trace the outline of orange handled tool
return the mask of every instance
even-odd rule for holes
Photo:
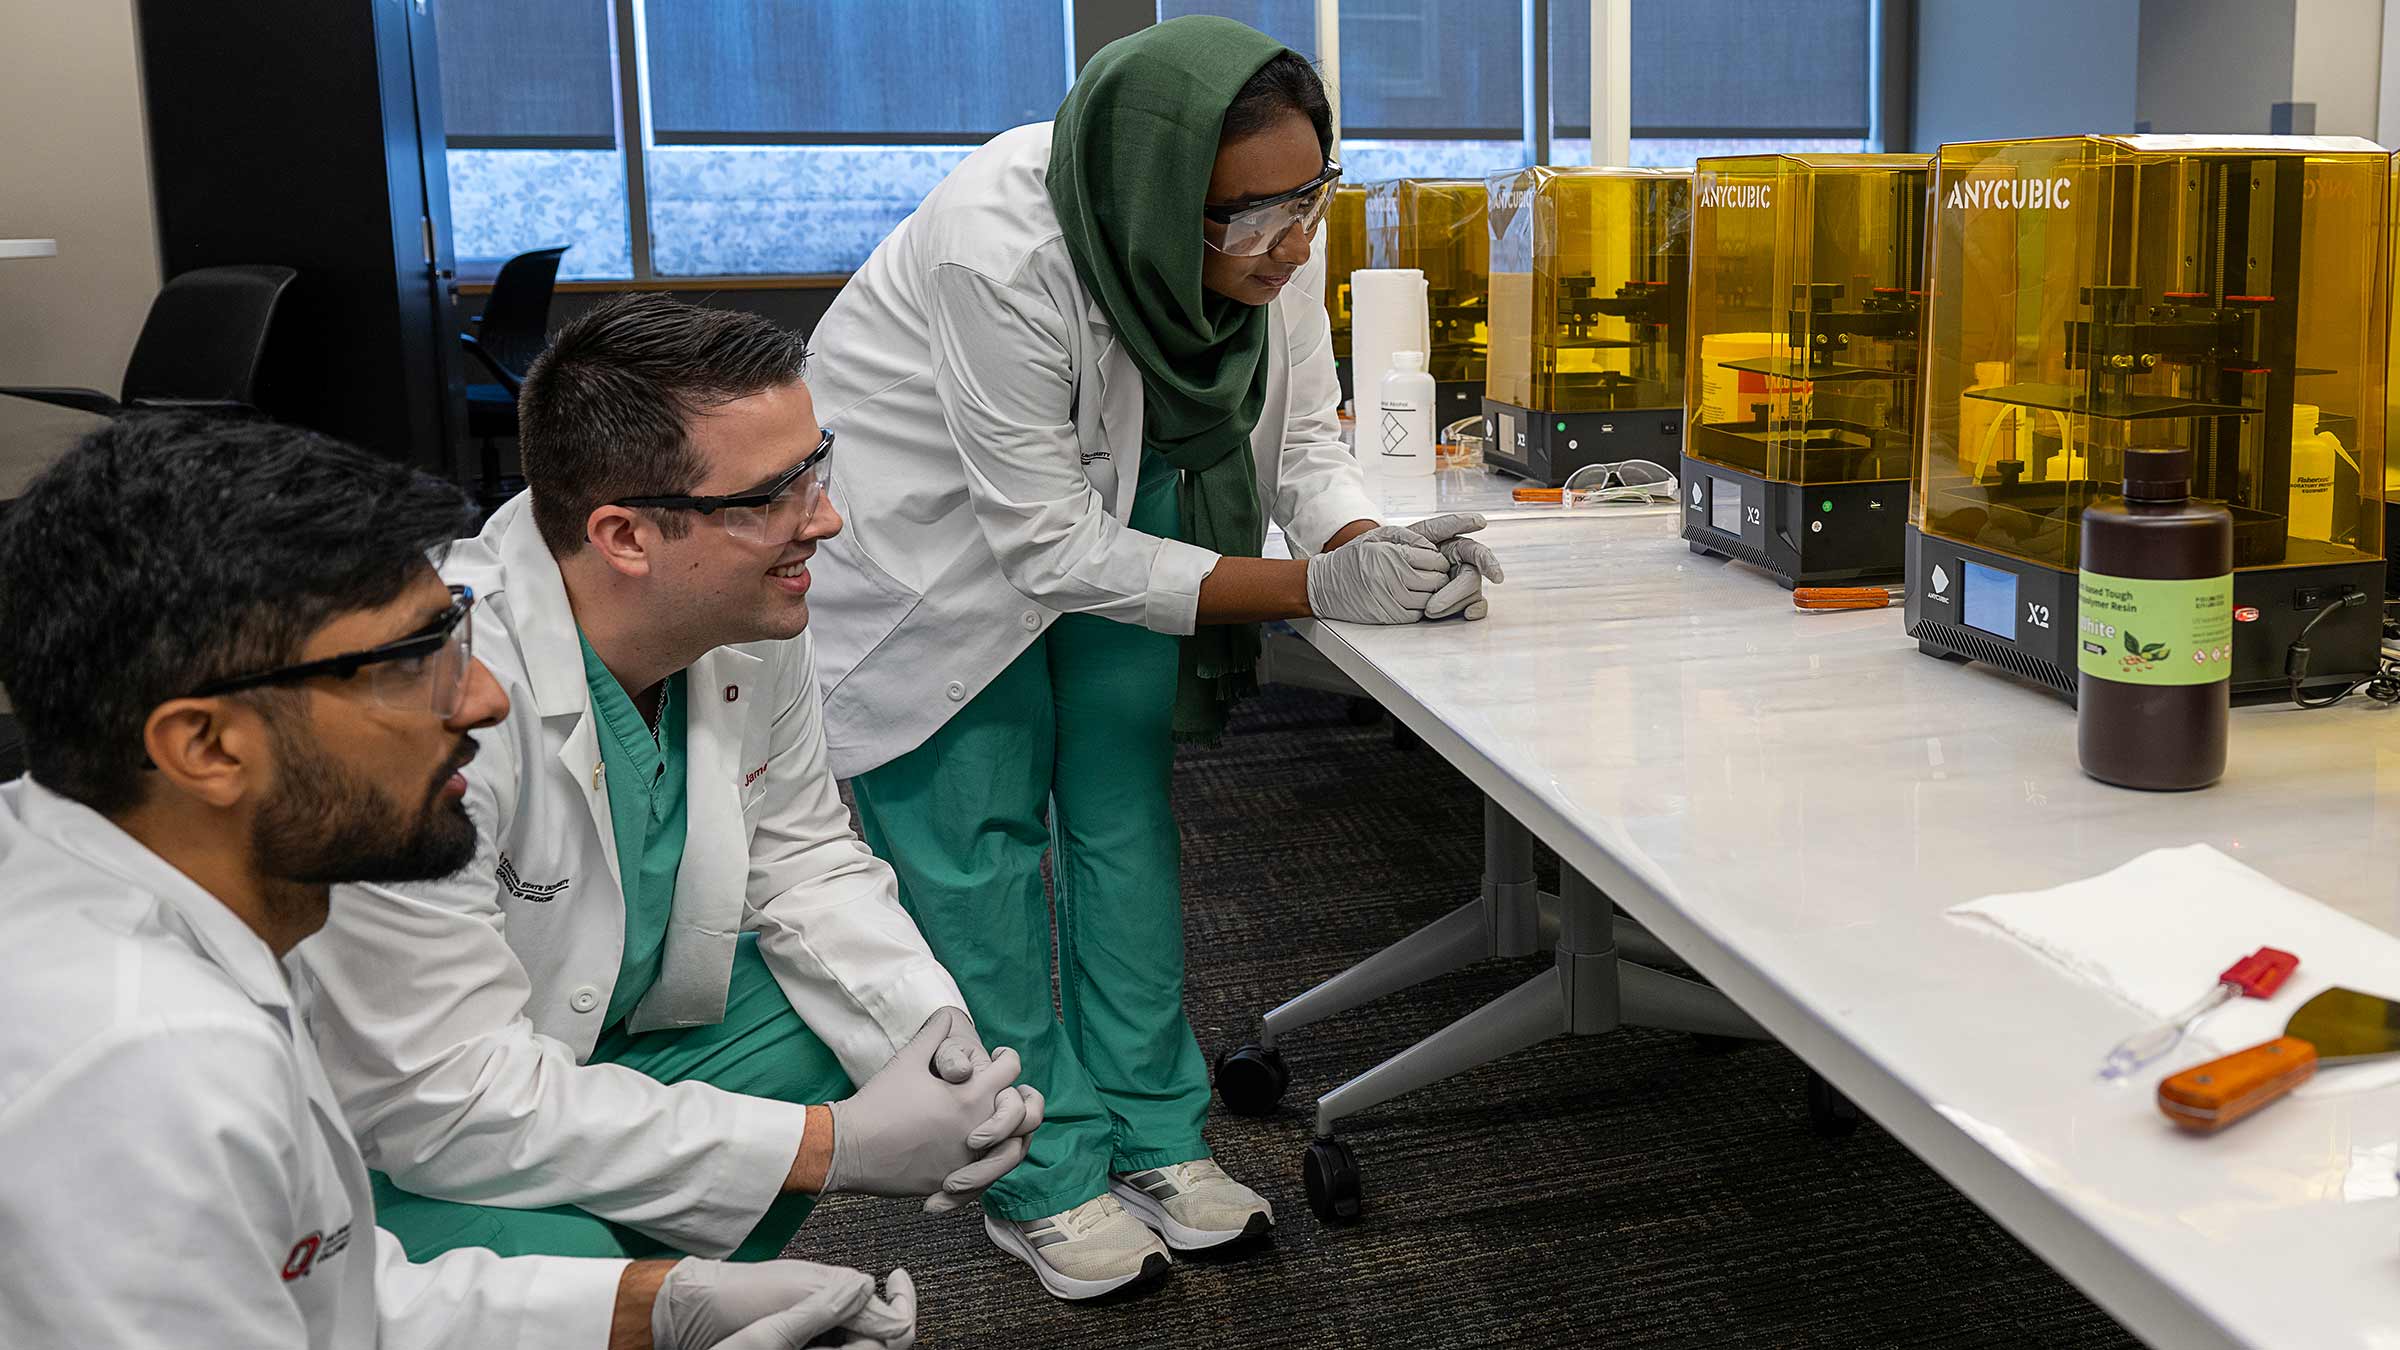
[[[1793,591],[1794,606],[1803,610],[1856,610],[1885,608],[1901,598],[1902,593],[1896,588],[1875,586],[1871,587],[1800,587]]]
[[[2196,1132],[2213,1133],[2251,1114],[2312,1078],[2320,1060],[2313,1043],[2288,1035],[2206,1063],[2163,1079],[2157,1092],[2160,1109],[2179,1126]]]
[[[2167,1077],[2156,1090],[2160,1110],[2179,1126],[2198,1133],[2213,1133],[2254,1113],[2308,1081],[2322,1064],[2336,1064],[2400,1053],[2400,1003],[2352,990],[2333,988],[2316,995],[2295,1012],[2283,1036]]]

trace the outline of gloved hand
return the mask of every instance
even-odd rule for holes
[[[1020,1075],[1019,1056],[1005,1047],[962,1083],[952,1083],[937,1073],[936,1053],[952,1037],[944,1018],[935,1017],[853,1096],[829,1105],[835,1129],[824,1191],[896,1197],[923,1197],[943,1190],[948,1179],[1014,1144],[1021,1159],[1022,1137],[1004,1132],[1006,1126],[1024,1127],[1016,1108],[1032,1114],[1030,1102],[1012,1109],[999,1100]]]
[[[1375,624],[1405,624],[1419,621],[1429,599],[1449,581],[1449,564],[1434,545],[1402,527],[1383,526],[1363,533],[1340,547],[1309,558],[1305,578],[1311,613],[1320,618]]]
[[[1486,527],[1486,518],[1478,513],[1455,513],[1429,518],[1406,528],[1437,547],[1450,565],[1448,581],[1427,603],[1423,617],[1432,621],[1461,613],[1468,622],[1485,618],[1489,603],[1482,598],[1483,582],[1504,582],[1504,574],[1493,551],[1479,541],[1463,536]]]
[[[990,1063],[990,1056],[985,1050],[968,1014],[954,1005],[938,1009],[921,1029],[920,1034],[940,1026],[943,1038],[933,1055],[934,1070],[948,1083],[962,1084]]]
[[[1031,1134],[1043,1123],[1046,1103],[1041,1093],[1030,1085],[1018,1084],[1001,1088],[994,1101],[994,1112],[967,1137],[969,1149],[984,1150],[978,1160],[945,1177],[940,1190],[925,1201],[924,1208],[928,1213],[945,1213],[965,1206],[1026,1158]]]
[[[813,1343],[827,1343],[856,1350],[907,1350],[915,1344],[916,1292],[907,1271],[896,1268],[888,1279],[888,1297],[877,1297],[874,1278],[858,1270],[794,1260],[741,1263],[685,1258],[668,1270],[652,1306],[651,1327],[655,1350],[798,1350]]]

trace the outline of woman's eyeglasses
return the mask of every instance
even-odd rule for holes
[[[1260,200],[1229,206],[1204,206],[1204,238],[1209,247],[1228,256],[1251,257],[1267,253],[1294,227],[1310,233],[1324,216],[1343,170],[1337,162],[1328,161],[1319,176],[1293,190]]]

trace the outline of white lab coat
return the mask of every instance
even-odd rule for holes
[[[916,748],[1064,613],[1090,613],[1176,635],[1194,630],[1199,588],[1218,556],[1188,543],[1138,533],[1125,526],[1140,476],[1144,402],[1141,375],[1072,265],[1045,187],[1052,127],[1037,123],[1001,134],[969,157],[873,253],[814,332],[810,383],[819,417],[840,434],[833,494],[848,526],[819,549],[811,601],[834,773],[849,778]],[[1341,443],[1320,249],[1269,308],[1266,396],[1252,439],[1261,500],[1299,555],[1315,552],[1345,523],[1378,515],[1355,460]]]
[[[299,949],[319,994],[318,1047],[369,1162],[414,1194],[523,1209],[569,1203],[700,1256],[729,1255],[778,1195],[803,1131],[804,1105],[732,1094],[698,1082],[667,1086],[627,1068],[589,1063],[623,959],[625,909],[615,839],[579,640],[559,571],[521,494],[447,557],[444,579],[474,587],[474,650],[511,699],[509,717],[477,735],[465,806],[479,828],[478,854],[465,872],[439,883],[336,889],[328,928]],[[722,1021],[736,940],[749,930],[794,1008],[859,1082],[881,1067],[939,1007],[965,1003],[896,899],[894,874],[854,836],[827,766],[808,637],[714,649],[686,671],[687,835],[658,981],[628,1018],[635,1031]]]
[[[470,1248],[415,1266],[375,1223],[367,1173],[306,1035],[295,1033],[293,984],[266,944],[218,900],[102,816],[23,779],[0,787],[0,873],[9,879],[0,915],[0,1243],[0,1346],[173,1347],[177,1350],[490,1346],[594,1350],[606,1343],[623,1261],[502,1257]]]

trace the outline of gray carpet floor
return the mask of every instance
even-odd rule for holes
[[[919,1278],[926,1347],[1600,1346],[1621,1347],[2122,1347],[2136,1343],[2091,1303],[1873,1124],[1830,1144],[1808,1132],[1799,1062],[1774,1045],[1714,1051],[1678,1034],[1633,1031],[1549,1044],[1394,1102],[1344,1127],[1364,1170],[1366,1216],[1356,1227],[1326,1228],[1308,1212],[1298,1173],[1314,1096],[1495,996],[1540,969],[1537,961],[1489,962],[1308,1029],[1284,1046],[1294,1083],[1280,1115],[1262,1121],[1219,1113],[1209,1127],[1220,1161],[1274,1201],[1281,1224],[1271,1243],[1236,1260],[1180,1262],[1165,1288],[1119,1304],[1075,1305],[1051,1300],[1022,1265],[990,1246],[975,1215],[931,1217],[898,1203],[837,1198],[820,1208],[790,1253],[878,1270],[904,1264]],[[1426,749],[1396,746],[1388,728],[1351,726],[1340,698],[1276,688],[1245,706],[1222,745],[1185,753],[1179,771],[1191,1016],[1207,1054],[1250,1038],[1260,1012],[1451,908],[1475,890],[1481,865],[1481,803],[1472,788]]]

